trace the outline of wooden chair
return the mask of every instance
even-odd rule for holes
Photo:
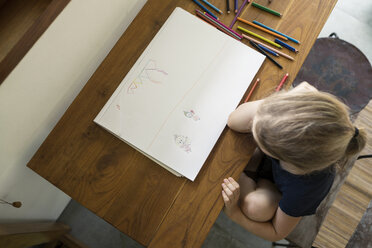
[[[361,247],[370,247],[372,244],[372,234],[371,236],[372,228],[372,201],[370,201],[369,205],[361,220],[354,233],[350,239],[346,247],[346,248]]]
[[[88,247],[67,233],[72,229],[67,225],[62,223],[52,222],[39,222],[35,223],[16,223],[0,224],[0,247],[13,248],[25,248],[30,247],[36,245],[45,244],[44,247],[49,248],[61,247],[66,248],[88,248]]]

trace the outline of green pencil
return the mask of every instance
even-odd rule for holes
[[[252,2],[252,6],[256,7],[257,8],[261,9],[270,13],[274,15],[279,16],[280,16],[281,18],[282,14],[278,12],[266,7],[261,5],[254,2]]]

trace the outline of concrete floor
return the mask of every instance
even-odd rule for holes
[[[356,0],[352,1],[344,0],[339,0],[334,9],[323,28],[319,36],[320,37],[326,37],[333,32],[337,33],[340,39],[342,39],[352,44],[361,50],[366,56],[369,60],[370,63],[372,63],[372,1],[368,0]]]
[[[370,62],[372,61],[372,1],[368,0],[357,0],[353,1],[343,0],[339,0],[336,6],[324,27],[319,37],[327,37],[331,32],[336,32],[341,39],[353,44],[357,47],[366,55]],[[74,201],[72,200],[60,217],[58,221],[64,222],[72,227],[72,235],[93,248],[111,248],[130,247],[132,248],[143,247],[135,241],[123,234],[107,223]],[[232,222],[221,212],[203,245],[204,248],[216,248],[220,247],[229,248],[258,247],[271,247],[271,243],[255,236],[246,231],[239,226]]]
[[[71,226],[72,230],[71,234],[87,245],[92,248],[120,248],[125,247],[136,248],[145,247],[122,233],[99,217],[94,214],[76,202],[72,200],[66,208],[58,220]],[[271,247],[271,242],[262,239],[248,232],[233,222],[222,212],[213,226],[208,236],[203,245],[203,248],[237,248],[258,247],[267,248]],[[286,241],[282,241],[282,243],[287,243]]]

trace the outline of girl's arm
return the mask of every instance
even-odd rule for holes
[[[258,101],[249,102],[242,104],[235,110],[231,113],[228,119],[228,125],[231,129],[235,131],[244,133],[251,132],[251,130],[253,119],[257,111],[257,109],[259,105],[263,100],[256,100]]]
[[[259,222],[253,221],[246,217],[242,212],[238,204],[239,196],[240,194],[239,189],[239,185],[234,179],[230,178],[228,179],[230,182],[229,187],[223,184],[223,189],[222,194],[225,205],[224,211],[233,221],[237,223],[250,232],[258,236],[267,240],[273,241],[277,241],[282,239],[289,235],[301,219],[301,217],[293,217],[286,214],[278,207],[275,215],[272,220],[265,222]]]
[[[253,119],[257,111],[257,109],[260,103],[262,103],[263,99],[259,100],[245,103],[241,104],[238,108],[231,113],[228,120],[228,126],[235,131],[244,133],[249,132],[251,132],[251,130]],[[288,93],[302,91],[302,92],[317,91],[317,89],[306,82],[303,82],[297,86],[288,92]]]

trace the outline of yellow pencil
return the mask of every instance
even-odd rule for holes
[[[268,48],[269,49],[270,49],[275,52],[291,60],[294,60],[294,58],[286,54],[271,47],[259,41],[244,34],[242,34],[242,37],[252,41]]]
[[[238,29],[247,33],[258,38],[263,40],[272,45],[277,47],[281,48],[283,47],[274,42],[264,37],[250,31],[243,28],[239,26],[238,25]]]
[[[284,40],[288,40],[289,39],[283,36],[273,32],[269,30],[259,26],[253,23],[242,18],[238,17],[237,19],[242,22],[247,24],[260,30],[270,34],[274,36]]]

